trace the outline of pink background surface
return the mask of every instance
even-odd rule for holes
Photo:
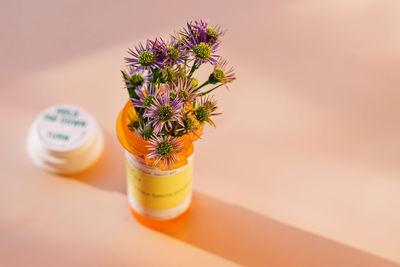
[[[400,92],[400,1],[229,1],[205,1],[190,3],[186,1],[116,1],[2,1],[1,6],[0,114],[2,123],[0,138],[0,266],[358,266],[400,266]],[[123,151],[115,135],[115,121],[127,98],[119,72],[127,49],[139,41],[172,32],[188,20],[202,18],[229,28],[221,52],[235,66],[238,78],[229,92],[223,89],[217,93],[223,115],[217,119],[217,129],[207,128],[204,139],[197,142],[195,164],[195,191],[193,208],[183,224],[163,233],[144,228],[132,218],[127,205]],[[64,102],[81,105],[97,118],[105,134],[105,151],[98,163],[86,172],[70,177],[49,174],[34,166],[27,156],[25,144],[29,126],[41,110],[50,105]]]

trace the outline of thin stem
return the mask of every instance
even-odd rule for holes
[[[136,88],[132,86],[131,87],[127,87],[128,93],[130,98],[139,99],[139,98],[136,92]]]
[[[199,90],[203,87],[209,84],[209,81],[208,80],[206,81],[194,90],[193,91],[193,92],[197,92]]]
[[[192,66],[192,67],[188,76],[188,79],[190,79],[195,70],[199,68],[198,67],[197,64],[198,60],[195,60],[195,61]]]
[[[201,93],[201,96],[205,95],[213,91],[223,85],[224,84],[221,84],[205,92]]]

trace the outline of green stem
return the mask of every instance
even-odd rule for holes
[[[197,92],[199,90],[203,87],[209,84],[209,81],[208,80],[206,81],[194,90],[193,91],[193,92]]]
[[[130,87],[128,88],[127,88],[129,96],[129,98],[133,98],[138,99],[138,96],[135,91],[135,87]]]
[[[205,95],[213,91],[223,85],[224,84],[221,84],[205,92],[201,93],[201,96]]]
[[[188,76],[188,79],[190,79],[195,70],[198,69],[197,64],[198,60],[195,60],[195,61],[192,66],[192,67]]]
[[[130,98],[140,99],[136,93],[135,89],[136,89],[130,82],[130,78],[126,72],[125,71],[121,71],[122,74],[125,81],[126,87]]]

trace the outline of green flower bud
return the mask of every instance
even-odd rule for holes
[[[195,110],[194,113],[195,116],[198,121],[202,123],[206,121],[210,118],[210,109],[208,107],[204,106],[201,106]]]
[[[216,32],[212,27],[208,27],[207,30],[207,39],[211,42],[209,43],[214,44],[217,40],[219,38],[217,30]]]
[[[169,66],[165,66],[165,67],[162,72],[162,77],[164,80],[164,81],[168,83],[174,81],[175,79],[175,73],[173,69]]]
[[[192,131],[193,130],[195,125],[193,120],[190,118],[186,118],[186,120],[184,120],[184,122],[185,130],[190,131]]]
[[[142,85],[144,81],[144,77],[141,75],[137,73],[136,73],[132,75],[130,79],[131,84],[135,87],[141,86]]]
[[[167,49],[167,54],[170,59],[175,59],[179,58],[179,50],[178,50],[171,46],[168,46]]]
[[[141,53],[138,58],[138,61],[140,65],[146,67],[150,66],[155,63],[155,59],[156,61],[154,54],[150,51],[146,50]]]
[[[225,77],[225,74],[222,69],[216,68],[210,75],[208,81],[211,84],[215,84],[219,82],[223,82],[223,78]]]
[[[207,60],[210,59],[212,50],[211,49],[209,45],[205,43],[201,42],[202,43],[197,44],[193,49],[194,54],[196,58],[203,60]]]
[[[167,121],[172,118],[173,112],[173,108],[168,105],[164,105],[160,107],[157,112],[157,119],[158,119],[162,121]]]
[[[187,100],[189,96],[188,92],[184,90],[180,90],[178,93],[178,96],[184,100]]]
[[[164,141],[158,144],[157,151],[160,155],[162,157],[169,157],[173,152],[173,148],[172,144],[169,143],[165,141]]]
[[[144,129],[141,133],[142,138],[146,140],[148,140],[153,134],[153,133],[152,129],[148,128],[149,129]]]
[[[143,100],[143,104],[145,107],[149,107],[153,102],[154,97],[153,95],[149,95]]]

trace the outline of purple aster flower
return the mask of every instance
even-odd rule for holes
[[[135,67],[135,71],[144,70],[149,70],[162,67],[164,64],[165,59],[164,55],[159,53],[159,48],[160,42],[156,39],[155,41],[147,40],[145,46],[141,43],[135,47],[135,51],[131,49],[128,49],[128,53],[133,57],[126,57],[125,60],[130,66]]]
[[[212,44],[220,41],[220,37],[222,37],[225,33],[224,29],[223,31],[220,25],[216,25],[214,26],[208,26],[206,29],[207,33],[206,34],[206,39],[208,43]]]
[[[193,56],[192,60],[195,60],[198,67],[200,64],[209,62],[213,65],[217,63],[219,56],[215,54],[218,49],[220,42],[211,43],[207,41],[207,31],[197,30],[191,30],[188,35],[184,35],[183,43],[188,50],[189,54]]]
[[[157,45],[158,52],[163,54],[167,64],[172,65],[176,63],[184,63],[184,62],[187,57],[187,52],[182,45],[181,40],[177,39],[176,37],[172,36],[170,41],[169,42],[165,42],[161,37],[160,39],[158,47]]]
[[[180,113],[183,107],[182,103],[182,99],[176,97],[170,104],[170,92],[168,88],[164,93],[155,98],[153,98],[153,102],[151,106],[147,108],[143,116],[144,118],[148,118],[150,119],[149,123],[154,127],[154,133],[157,134],[162,130],[165,125],[165,129],[172,129],[172,122],[176,121],[180,124],[182,124],[182,114]]]
[[[208,24],[205,22],[201,20],[200,21],[196,21],[188,22],[187,24],[187,28],[184,28],[181,32],[181,34],[184,38],[185,39],[193,38],[198,41],[201,37],[202,36],[206,36]]]
[[[219,115],[222,113],[216,113],[215,111],[217,108],[217,101],[208,95],[209,96],[204,96],[199,100],[198,107],[196,107],[193,111],[193,113],[197,121],[202,125],[206,122],[215,127],[215,123],[211,120],[211,116]]]
[[[156,85],[152,84],[148,84],[148,85],[140,87],[136,89],[136,93],[139,98],[140,99],[132,98],[131,99],[132,103],[134,107],[142,108],[146,108],[150,107],[153,102],[154,99],[157,98],[160,93],[160,91]]]
[[[231,82],[236,79],[233,67],[227,68],[228,62],[224,59],[220,58],[216,64],[215,64],[213,72],[210,75],[208,80],[210,84],[215,84],[219,82],[225,85],[226,88],[229,88],[226,84]]]
[[[193,38],[198,42],[204,42],[210,45],[220,41],[220,37],[222,37],[225,33],[219,25],[211,26],[209,25],[205,22],[201,20],[200,21],[196,21],[187,23],[187,28],[184,28],[181,32],[181,34],[186,38],[184,39],[189,39]]]
[[[195,91],[196,87],[193,82],[193,79],[187,80],[182,79],[178,79],[178,82],[175,84],[173,84],[174,89],[174,93],[177,98],[181,98],[184,103],[189,103],[193,102],[194,99],[199,96],[199,93]]]
[[[161,160],[162,162],[162,166],[171,169],[173,165],[177,163],[180,158],[178,153],[180,152],[183,146],[181,141],[177,138],[172,138],[171,136],[167,136],[159,137],[155,136],[149,139],[150,146],[148,145],[150,152],[147,156],[148,159],[155,158],[154,166]]]

